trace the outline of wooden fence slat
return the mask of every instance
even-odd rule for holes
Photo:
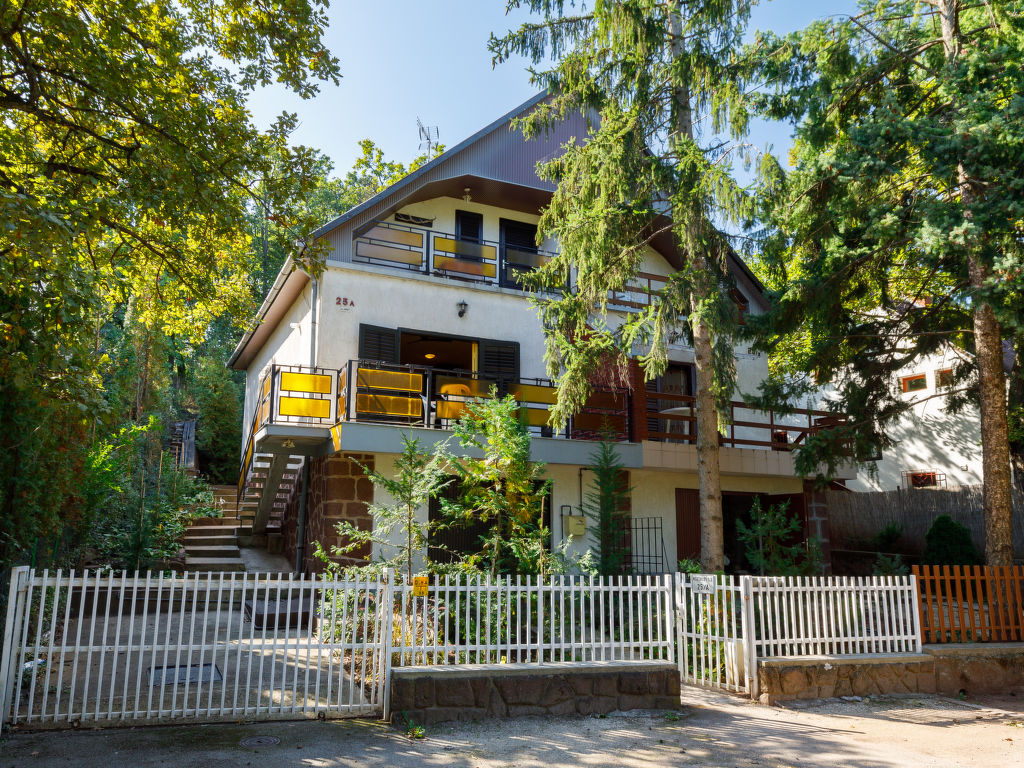
[[[1024,566],[914,566],[911,570],[917,578],[920,601],[919,609],[922,639],[929,643],[982,642],[1024,642]]]

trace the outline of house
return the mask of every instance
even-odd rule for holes
[[[954,414],[948,413],[946,394],[953,384],[953,370],[956,365],[971,360],[971,354],[949,343],[934,354],[923,356],[899,372],[897,379],[900,397],[911,407],[886,429],[895,444],[883,453],[869,472],[862,472],[846,485],[853,491],[883,491],[899,489],[928,489],[980,485],[982,481],[982,458],[980,414],[977,404],[971,404]]]
[[[246,372],[245,416],[239,493],[256,535],[283,542],[285,554],[302,570],[317,569],[310,542],[332,543],[339,519],[372,526],[367,509],[374,492],[359,464],[387,472],[400,448],[402,433],[413,433],[428,447],[442,439],[467,400],[495,386],[521,400],[532,434],[532,458],[545,463],[552,485],[550,526],[555,544],[565,539],[589,482],[586,469],[602,426],[610,426],[617,435],[619,457],[630,472],[633,570],[644,572],[674,571],[679,558],[699,556],[698,488],[693,408],[693,349],[681,344],[672,345],[668,371],[647,384],[634,364],[624,382],[600,388],[561,434],[547,427],[547,408],[555,396],[543,362],[544,339],[540,323],[521,286],[521,277],[555,253],[557,242],[535,243],[538,215],[554,188],[535,174],[537,162],[554,156],[565,142],[588,131],[582,116],[559,125],[547,136],[527,142],[509,123],[541,100],[538,95],[369,200],[321,227],[315,234],[330,246],[325,271],[316,280],[290,262],[285,264],[261,308],[259,325],[239,342],[229,364]],[[827,414],[804,410],[785,416],[752,410],[737,399],[721,453],[727,553],[735,569],[744,557],[734,530],[757,494],[774,501],[788,500],[809,533],[828,543],[827,514],[819,495],[795,474],[791,448],[818,427]],[[680,260],[670,239],[653,241],[636,287],[610,298],[615,312],[628,313],[642,307]],[[730,257],[740,311],[758,314],[767,308],[761,285],[737,256]],[[767,359],[737,348],[738,392],[753,392],[767,373]],[[574,546],[587,546],[588,537],[577,537]],[[838,479],[853,479],[852,468]]]

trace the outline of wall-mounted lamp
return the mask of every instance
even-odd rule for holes
[[[468,310],[468,305],[466,301],[461,301],[457,304],[458,316],[461,318],[465,316]]]
[[[463,200],[467,203],[471,202],[472,198],[471,195],[471,191],[470,187],[466,187],[464,190]]]

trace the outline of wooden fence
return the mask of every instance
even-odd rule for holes
[[[832,549],[860,550],[873,537],[889,524],[902,526],[903,532],[895,551],[918,557],[923,553],[926,534],[936,517],[945,514],[968,529],[979,552],[984,552],[983,507],[981,486],[960,486],[948,489],[904,489],[888,491],[853,493],[846,491],[832,491],[827,494]],[[1024,553],[1024,495],[1016,487],[1013,492],[1013,515],[1012,522],[1015,552]]]
[[[934,643],[1024,641],[1024,566],[1006,567],[972,566],[913,566],[913,574],[918,577],[922,634],[925,642]]]

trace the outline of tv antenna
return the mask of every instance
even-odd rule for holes
[[[426,150],[426,154],[428,158],[432,157],[438,145],[439,132],[437,126],[425,126],[417,116],[417,124],[420,141],[419,150]]]

